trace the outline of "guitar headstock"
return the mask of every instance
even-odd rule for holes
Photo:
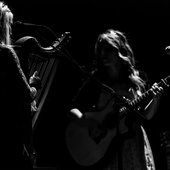
[[[170,75],[166,77],[165,80],[167,87],[169,87],[170,83]]]

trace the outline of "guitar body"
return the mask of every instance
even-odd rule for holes
[[[112,119],[113,126],[111,127],[107,127],[103,126],[103,122],[105,121],[105,117],[111,114],[111,110],[116,120],[116,116],[112,109],[112,102],[110,102],[106,107],[105,109],[99,112],[89,112],[85,113],[85,117],[82,118],[72,122],[69,124],[66,130],[66,144],[70,153],[72,157],[79,165],[86,166],[92,166],[96,164],[102,160],[106,155],[111,144],[113,142],[117,135],[116,121]],[[125,124],[125,117],[120,121],[119,125],[122,129],[119,129],[119,133],[124,133],[128,131],[128,129]]]
[[[85,166],[90,166],[98,162],[105,154],[116,132],[115,130],[111,131],[107,131],[107,132],[106,136],[102,139],[101,139],[100,143],[98,143],[89,136],[89,132],[87,127],[80,126],[78,125],[74,122],[75,123],[71,123],[68,127],[66,135],[67,141],[67,145],[72,156],[75,161],[79,164]]]

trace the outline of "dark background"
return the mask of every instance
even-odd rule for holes
[[[170,2],[166,1],[145,1],[121,0],[117,1],[113,0],[98,1],[90,0],[83,1],[55,0],[42,1],[38,0],[14,0],[16,1],[8,0],[6,2],[14,14],[14,21],[19,21],[36,24],[45,25],[52,29],[59,38],[63,32],[67,31],[71,33],[72,38],[66,46],[65,46],[71,55],[80,65],[84,65],[88,67],[89,62],[93,56],[94,44],[99,33],[104,31],[109,28],[112,28],[120,30],[126,33],[128,40],[134,51],[137,61],[138,68],[146,72],[150,83],[159,82],[161,78],[164,78],[170,74],[170,55],[167,55],[164,48],[170,44]],[[62,167],[63,164],[67,164],[70,160],[69,155],[65,146],[64,134],[67,123],[67,115],[66,113],[70,102],[81,82],[83,76],[79,70],[69,61],[64,57],[59,59],[60,63],[50,91],[38,120],[38,124],[35,131],[35,147],[37,151],[39,166],[47,166]],[[161,142],[160,134],[170,130],[169,119],[169,90],[166,90],[165,94],[163,95],[158,113],[150,122],[146,123],[145,127],[149,136],[158,169],[163,169],[165,156],[163,149],[164,148],[160,146]],[[51,42],[55,40],[55,36],[43,32],[37,36],[44,46],[46,43],[42,40],[44,38]],[[19,38],[25,35],[32,35],[34,30],[26,32],[21,30],[15,33],[15,39]]]

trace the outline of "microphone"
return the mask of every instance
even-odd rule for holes
[[[38,28],[44,29],[49,32],[56,38],[58,38],[56,34],[55,35],[54,31],[51,31],[53,30],[48,27],[44,25],[35,24],[29,23],[25,23],[20,21],[16,21],[15,23],[14,21],[14,27],[17,27],[15,28],[19,27],[25,29],[23,28],[27,29],[31,29]]]
[[[24,26],[28,28],[31,27],[47,27],[45,26],[36,24],[28,23],[24,23],[20,21],[16,21],[15,23],[14,21],[14,26],[23,26],[24,28]]]
[[[166,54],[170,55],[170,46],[167,46],[165,49]]]

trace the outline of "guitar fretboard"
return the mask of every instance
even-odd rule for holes
[[[148,90],[140,96],[137,98],[128,102],[128,104],[132,107],[136,106],[137,104],[148,97],[152,96],[152,88],[151,88]],[[170,75],[166,77],[167,78],[161,79],[161,80],[158,84],[158,86],[165,88],[163,87],[169,87],[169,85]]]

